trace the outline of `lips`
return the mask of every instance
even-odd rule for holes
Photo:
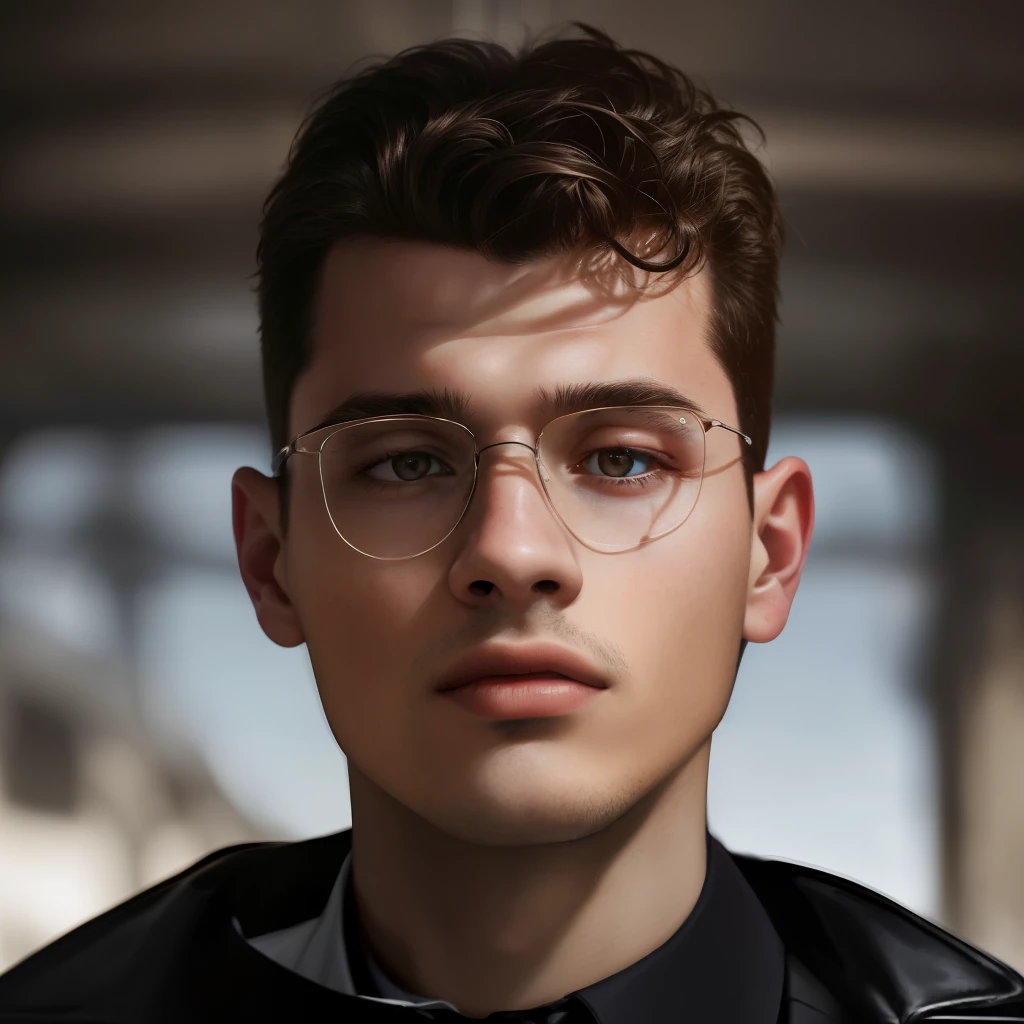
[[[457,689],[478,680],[505,676],[516,677],[535,675],[546,677],[560,677],[592,687],[607,688],[607,682],[587,659],[570,649],[551,643],[533,643],[517,645],[492,645],[478,649],[456,663],[435,687],[439,693]]]
[[[442,695],[478,717],[491,720],[543,719],[564,716],[581,709],[602,692],[602,688],[591,686],[563,676],[539,673],[529,675],[499,676],[479,679],[447,691],[443,691]]]
[[[551,644],[525,645],[482,648],[461,660],[436,688],[437,692],[479,717],[492,720],[513,720],[549,718],[565,715],[582,708],[608,685],[591,664],[571,650]]]

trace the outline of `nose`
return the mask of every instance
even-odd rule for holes
[[[456,598],[471,605],[494,605],[504,602],[522,611],[539,600],[547,600],[560,608],[572,602],[582,589],[582,573],[576,557],[576,544],[549,504],[538,475],[534,448],[522,441],[502,441],[481,448],[476,490],[466,516],[455,535],[458,539],[457,553],[449,574],[449,583]]]

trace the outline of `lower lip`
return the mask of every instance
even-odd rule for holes
[[[531,674],[520,676],[501,676],[482,678],[443,693],[467,710],[482,717],[494,720],[526,719],[561,716],[576,711],[596,696],[601,689],[558,675]]]

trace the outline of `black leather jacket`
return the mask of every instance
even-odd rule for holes
[[[825,872],[797,865],[733,854],[734,859],[766,909],[787,950],[787,978],[782,1020],[787,1024],[830,1024],[841,1021],[853,1024],[917,1024],[921,1022],[1024,1022],[1024,979],[1012,969],[869,888]]]
[[[151,888],[56,941],[0,977],[0,1023],[63,1022],[70,1024],[212,1024],[278,1022],[397,1022],[396,1008],[334,993],[266,960],[233,929],[232,918],[241,907],[248,921],[262,921],[268,930],[280,925],[285,913],[293,922],[318,916],[352,839],[350,830],[304,842],[251,844],[218,851],[177,876]],[[923,1024],[927,1022],[1024,1022],[1024,978],[1008,967],[868,888],[812,868],[733,854],[733,858],[765,908],[787,951],[787,969],[779,1024]]]

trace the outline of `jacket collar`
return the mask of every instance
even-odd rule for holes
[[[991,1022],[1024,1022],[1024,979],[1011,968],[868,887],[827,872],[797,864],[740,855],[732,856],[764,907],[788,951],[787,993],[796,1014],[804,1002],[829,1015],[825,1019],[865,1022]]]

